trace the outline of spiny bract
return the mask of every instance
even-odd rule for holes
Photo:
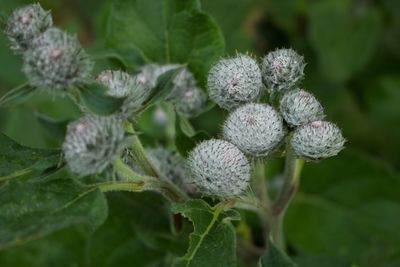
[[[342,135],[341,130],[334,124],[330,122],[324,121],[315,121],[304,125],[300,127],[295,130],[291,140],[291,144],[294,151],[296,155],[302,158],[309,160],[318,160],[337,155],[344,147],[345,140]]]
[[[5,29],[5,33],[8,37],[10,41],[11,45],[11,49],[18,53],[22,53],[28,49],[33,39],[40,35],[50,27],[51,27],[53,23],[52,18],[50,12],[43,10],[40,4],[33,4],[17,9],[11,14],[9,18]]]
[[[265,104],[260,104],[250,103],[240,107],[230,114],[224,124],[223,129],[224,138],[236,146],[246,154],[253,156],[268,156],[281,142],[285,134],[285,132],[282,118],[277,111],[270,106]]]
[[[268,89],[271,93],[275,93],[280,92],[291,89],[299,83],[303,79],[304,75],[304,71],[305,63],[303,57],[298,54],[292,49],[278,49],[269,53],[263,58],[262,65],[262,72],[263,78],[267,85]]]
[[[74,86],[78,86],[86,82],[92,68],[93,64],[86,53],[82,48],[76,37],[71,36],[64,32],[56,28],[50,28],[40,36],[33,40],[31,47],[24,54],[24,60],[23,71],[27,76],[31,85],[53,93],[62,93]]]
[[[194,150],[190,153],[188,160],[188,167],[191,174],[191,179],[200,192],[206,195],[227,198],[233,197],[239,195],[247,188],[250,177],[250,165],[245,155],[234,145],[224,140],[213,139],[211,140],[205,141],[196,146]]]
[[[114,97],[121,97],[126,98],[122,105],[120,110],[121,114],[125,117],[129,117],[133,111],[137,111],[141,107],[143,103],[149,96],[151,92],[150,88],[146,87],[141,83],[136,80],[138,79],[125,72],[109,70],[106,70],[100,73],[96,79],[101,83],[107,86],[108,88],[107,94]]]
[[[283,117],[288,124],[292,126],[298,126],[314,121],[320,120],[324,118],[324,114],[322,105],[319,102],[312,94],[304,90],[300,89],[295,90],[286,92],[283,96],[280,102],[280,112]]]
[[[208,76],[208,91],[210,98],[222,108],[230,110],[244,103],[255,101],[259,95],[262,84],[261,72],[255,60],[249,56],[240,54],[234,58],[220,60],[210,69]]]
[[[182,91],[180,98],[179,96],[179,101],[176,102],[176,109],[177,113],[183,116],[191,118],[192,117],[196,117],[201,111],[207,98],[206,95],[200,88],[196,87],[186,89],[183,93]]]
[[[69,124],[67,128],[67,133],[63,145],[63,149],[66,161],[71,171],[82,176],[99,173],[105,169],[109,165],[119,156],[124,144],[124,129],[120,120],[112,116],[105,117],[87,114],[83,117]]]

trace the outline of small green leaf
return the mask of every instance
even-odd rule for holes
[[[53,166],[57,165],[60,159],[60,150],[53,150],[35,149],[22,146],[12,140],[5,135],[0,133],[0,182],[16,177],[30,173],[43,171]]]
[[[17,105],[22,103],[28,99],[35,91],[35,88],[30,86],[29,84],[24,84],[22,85],[17,87],[10,90],[4,95],[0,98],[0,107],[8,107]]]
[[[269,240],[266,253],[261,257],[259,264],[260,267],[296,267],[297,265],[287,256],[285,252],[284,252],[278,248],[270,241]]]
[[[185,117],[181,116],[179,116],[179,120],[180,126],[181,131],[188,137],[192,137],[196,135],[196,132],[194,128],[191,124],[189,120]]]
[[[82,98],[86,106],[93,112],[100,115],[109,115],[117,111],[121,106],[126,98],[119,98],[108,96],[106,93],[108,89],[107,87],[98,83],[94,82],[81,87],[80,90]]]
[[[174,80],[177,75],[183,70],[183,67],[177,67],[177,68],[170,70],[158,77],[157,82],[155,88],[153,88],[151,94],[147,100],[143,103],[142,108],[136,113],[141,113],[149,107],[161,100],[163,100],[174,88]]]
[[[205,201],[196,199],[183,203],[174,203],[171,208],[174,213],[180,213],[185,217],[192,221],[194,227],[194,231],[190,236],[190,243],[187,253],[182,257],[175,260],[173,266],[178,267],[184,266],[189,267],[200,266],[198,267],[212,266],[236,267],[236,238],[234,229],[230,221],[236,220],[241,216],[235,211],[231,210],[227,212],[223,211],[223,205],[218,205],[212,209]]]
[[[53,232],[73,225],[80,224],[86,225],[90,230],[94,230],[103,223],[107,216],[107,204],[104,195],[95,187],[87,187],[79,184],[65,174],[65,172],[60,171],[45,181],[37,181],[31,180],[22,182],[18,180],[12,180],[0,187],[0,249],[4,249],[14,245],[18,245],[30,240],[38,239]]]

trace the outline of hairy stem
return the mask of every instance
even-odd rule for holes
[[[127,131],[134,135],[132,137],[132,142],[130,146],[132,159],[141,166],[141,167],[146,174],[157,178],[161,182],[162,188],[162,192],[172,200],[175,201],[180,202],[188,200],[189,198],[185,193],[170,180],[157,170],[147,156],[144,148],[139,138],[134,132],[132,125],[127,125]]]
[[[272,213],[270,225],[270,231],[271,237],[274,243],[280,248],[285,249],[285,243],[283,233],[283,222],[286,210],[291,201],[294,197],[298,189],[299,185],[300,176],[302,168],[304,161],[295,157],[288,141],[286,152],[285,169],[283,178],[284,182],[280,192],[276,200],[272,205]]]

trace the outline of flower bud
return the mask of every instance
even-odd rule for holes
[[[228,59],[223,59],[217,62],[210,70],[208,76],[208,90],[210,98],[222,108],[230,110],[244,103],[255,101],[259,95],[262,85],[261,72],[256,61],[249,56],[239,54],[237,57]]]
[[[211,140],[205,141],[196,146],[189,156],[188,161],[188,165],[192,180],[200,192],[206,195],[219,197],[228,198],[240,195],[248,186],[250,177],[250,165],[245,155],[234,145],[226,141],[222,140],[213,139]]]
[[[318,160],[337,155],[344,147],[345,140],[342,135],[340,129],[334,124],[330,122],[322,121],[315,121],[304,125],[296,129],[291,140],[291,144],[294,151],[296,155],[307,160]]]
[[[304,90],[297,89],[295,90],[286,92],[283,96],[280,102],[280,111],[283,117],[288,124],[292,126],[298,126],[314,121],[320,120],[324,118],[324,114],[322,105],[319,102],[312,94]]]
[[[196,87],[186,89],[184,92],[181,93],[181,97],[177,100],[175,104],[177,113],[183,116],[191,118],[192,117],[196,117],[201,111],[205,103],[207,98],[205,93],[200,89]]]
[[[120,113],[125,117],[129,117],[131,113],[137,111],[142,105],[145,100],[150,96],[151,90],[139,82],[138,82],[136,78],[125,72],[119,71],[106,70],[101,73],[97,76],[97,81],[103,84],[109,88],[107,94],[113,97],[126,98],[121,108]]]
[[[71,171],[82,176],[99,173],[103,171],[108,166],[118,157],[124,146],[124,129],[121,121],[112,116],[103,117],[101,116],[87,114],[76,121],[69,124],[67,128],[67,133],[63,145],[63,149],[66,161]]]
[[[11,43],[11,49],[18,53],[22,53],[28,49],[33,39],[40,35],[50,27],[51,27],[53,23],[52,18],[50,12],[43,10],[40,4],[31,4],[15,10],[10,16],[5,29],[5,33],[8,37]]]
[[[281,142],[285,134],[283,121],[279,113],[270,106],[265,104],[260,104],[250,103],[240,107],[230,114],[223,126],[223,132],[224,138],[236,146],[247,155],[259,157],[268,156]]]
[[[93,66],[93,64],[86,53],[81,47],[76,37],[71,36],[56,28],[50,28],[40,36],[34,39],[30,48],[25,52],[23,70],[27,76],[31,85],[53,93],[62,93],[74,86],[82,85],[88,77]]]
[[[299,83],[303,79],[304,75],[304,71],[305,63],[303,57],[298,54],[292,49],[278,49],[274,51],[269,53],[263,58],[262,67],[262,72],[263,78],[267,85],[269,91],[273,93],[280,92],[291,89]]]

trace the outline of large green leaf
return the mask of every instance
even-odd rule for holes
[[[400,236],[397,229],[400,218],[400,196],[397,191],[400,186],[400,176],[384,163],[380,162],[351,149],[347,149],[337,157],[323,161],[319,164],[306,164],[302,178],[301,191],[289,208],[285,223],[285,234],[290,243],[299,253],[303,252],[329,257],[343,262],[354,263],[360,266],[398,266],[400,262]]]
[[[17,105],[22,103],[26,100],[34,93],[36,88],[32,87],[28,84],[24,84],[22,85],[17,87],[10,90],[0,98],[0,107],[7,107]]]
[[[201,200],[192,200],[185,203],[177,203],[172,205],[172,211],[175,213],[180,213],[185,217],[192,221],[194,227],[194,231],[190,236],[190,244],[187,252],[183,257],[179,258],[175,261],[173,266],[178,267],[184,266],[189,267],[219,266],[232,267],[236,267],[236,243],[235,232],[230,220],[237,220],[240,215],[232,210],[225,213],[220,205],[212,208],[205,202]]]
[[[169,62],[182,63],[187,63],[189,68],[195,73],[197,79],[201,82],[205,81],[206,74],[211,64],[224,53],[224,40],[219,28],[211,17],[201,12],[199,0],[116,0],[110,12],[106,40],[108,46],[117,50],[128,62],[131,68],[135,68],[146,63],[154,62],[165,63]]]
[[[24,175],[29,173],[42,171],[55,165],[59,162],[60,158],[60,152],[57,150],[53,150],[35,149],[22,146],[12,140],[5,135],[0,133],[0,182],[20,175]]]
[[[65,172],[60,171],[46,179],[37,181],[33,179],[26,181],[13,180],[9,181],[0,187],[0,249],[19,244],[42,237],[57,230],[78,224],[84,224],[91,230],[95,229],[103,223],[107,216],[107,204],[103,194],[95,187],[87,187],[77,183],[73,179],[69,178]]]
[[[371,57],[378,41],[380,29],[380,18],[378,12],[373,9],[366,9],[357,13],[352,10],[353,1],[344,1],[331,0],[327,1],[321,1],[313,5],[309,12],[310,22],[310,41],[316,52],[325,77],[334,82],[340,82],[348,80],[354,74],[362,69]]]

